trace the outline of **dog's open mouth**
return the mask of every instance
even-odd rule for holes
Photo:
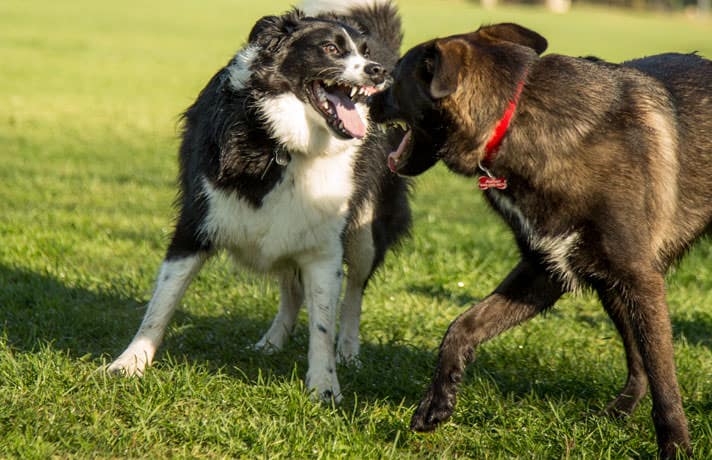
[[[346,139],[355,138],[359,139],[364,137],[366,133],[366,126],[356,107],[356,102],[365,102],[367,97],[379,91],[375,86],[359,86],[346,83],[327,80],[313,80],[307,86],[307,92],[311,104],[324,118],[331,129],[338,135]]]

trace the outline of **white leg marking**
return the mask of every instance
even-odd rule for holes
[[[279,310],[269,329],[261,339],[255,345],[255,349],[267,353],[281,350],[293,330],[297,317],[299,311],[304,300],[304,293],[299,277],[299,273],[295,270],[290,270],[280,274],[280,303]]]
[[[312,261],[304,265],[302,270],[305,294],[309,318],[309,343],[308,360],[309,366],[306,378],[307,389],[312,393],[312,397],[327,402],[334,400],[337,404],[342,399],[340,387],[336,372],[335,347],[336,309],[340,292],[342,279],[342,254],[338,251],[337,257]]]
[[[128,347],[107,369],[110,373],[118,373],[128,375],[142,375],[146,367],[150,365],[157,349],[161,342],[167,325],[190,282],[202,266],[206,258],[202,253],[183,258],[171,260],[164,260],[160,270],[153,295],[138,331]]]

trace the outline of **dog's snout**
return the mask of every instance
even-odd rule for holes
[[[376,83],[381,83],[385,80],[388,73],[386,69],[381,65],[373,62],[368,64],[364,67],[364,71],[367,76]]]

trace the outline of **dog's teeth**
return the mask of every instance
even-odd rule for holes
[[[354,86],[354,87],[351,88],[350,94],[350,98],[353,98],[358,92],[359,94],[359,88]]]

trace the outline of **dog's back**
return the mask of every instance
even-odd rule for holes
[[[670,142],[674,144],[676,154],[669,167],[676,172],[676,180],[659,186],[673,189],[677,194],[676,212],[672,218],[670,232],[679,237],[678,247],[673,248],[673,258],[677,257],[702,233],[712,231],[712,139],[712,62],[695,54],[666,53],[625,62],[623,66],[633,68],[660,82],[666,91],[671,111],[671,126],[675,131],[667,133]],[[648,120],[650,129],[665,129],[663,120]],[[650,84],[644,84],[643,89],[653,94],[649,89]]]

